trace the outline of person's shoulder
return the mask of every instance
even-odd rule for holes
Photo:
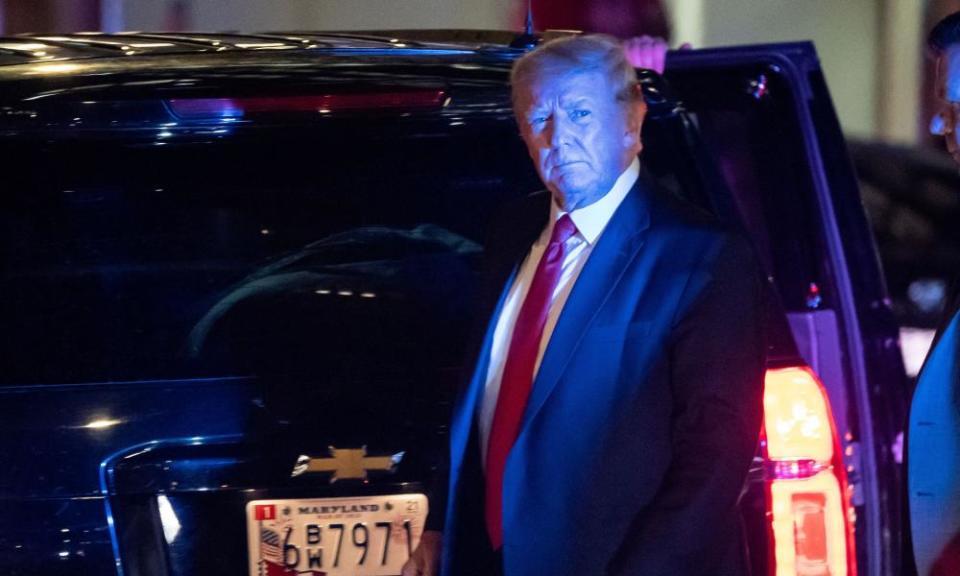
[[[733,229],[708,210],[660,186],[651,180],[645,179],[643,183],[649,203],[651,226],[661,232],[679,234],[687,236],[694,235],[701,235],[707,237],[720,237],[734,234]]]
[[[708,210],[672,192],[649,181],[644,181],[650,204],[650,217],[653,233],[676,246],[677,250],[674,254],[686,252],[698,260],[713,260],[718,257],[739,261],[754,260],[753,247],[744,231],[729,223],[725,222]],[[708,258],[711,253],[715,258]]]

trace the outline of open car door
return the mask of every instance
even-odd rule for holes
[[[813,44],[784,44],[672,52],[668,56],[664,87],[648,79],[646,92],[651,112],[644,129],[645,163],[664,184],[742,228],[754,243],[770,280],[769,361],[765,397],[765,423],[760,450],[742,505],[754,574],[799,575],[828,574],[895,574],[900,570],[901,468],[898,450],[908,395],[895,324],[851,164]]]

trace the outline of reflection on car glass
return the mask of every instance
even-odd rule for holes
[[[424,224],[409,230],[384,227],[360,227],[337,233],[311,243],[258,269],[228,290],[225,296],[216,302],[193,327],[187,339],[187,355],[193,358],[199,357],[213,328],[240,303],[255,298],[307,290],[322,292],[332,290],[338,280],[351,279],[355,281],[384,283],[400,274],[411,257],[435,256],[446,259],[452,254],[464,257],[478,254],[483,250],[480,245],[437,225]]]

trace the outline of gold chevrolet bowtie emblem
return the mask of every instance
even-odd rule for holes
[[[405,452],[400,452],[391,456],[373,457],[367,457],[366,446],[356,449],[340,449],[329,446],[330,458],[312,458],[303,454],[298,458],[291,476],[296,477],[306,473],[327,472],[333,472],[330,482],[346,479],[366,479],[368,471],[393,471],[395,467],[403,458]]]

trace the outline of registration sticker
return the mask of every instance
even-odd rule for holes
[[[397,494],[393,495],[343,498],[260,500],[248,502],[246,509],[250,576],[399,576],[402,567],[419,542],[427,514],[427,498],[422,494]]]

